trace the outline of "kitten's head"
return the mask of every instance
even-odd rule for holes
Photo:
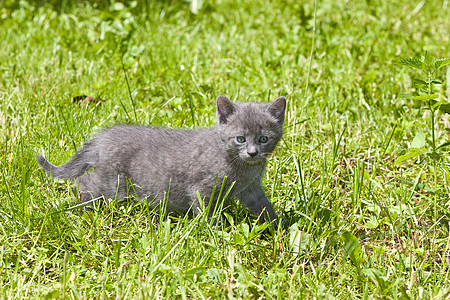
[[[283,127],[286,104],[285,98],[281,97],[268,104],[246,103],[234,103],[225,96],[220,95],[217,99],[217,118],[219,131],[222,139],[225,142],[227,151],[233,159],[239,159],[246,164],[253,165],[264,163],[267,157],[272,153],[281,137],[283,132]]]

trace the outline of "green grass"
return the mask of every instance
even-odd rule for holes
[[[316,20],[314,16],[314,1],[223,1],[203,1],[197,15],[192,13],[188,1],[147,1],[125,5],[86,0],[73,5],[70,1],[2,1],[0,9],[0,298],[280,298],[444,299],[450,296],[450,173],[448,146],[441,148],[435,179],[432,160],[426,155],[394,165],[396,159],[408,151],[416,134],[423,133],[430,148],[431,132],[424,106],[398,96],[411,90],[411,73],[397,62],[426,50],[436,57],[449,57],[448,17],[450,12],[448,1],[318,1]],[[53,181],[38,168],[34,154],[42,152],[57,165],[68,160],[85,140],[105,126],[126,122],[171,127],[209,127],[215,124],[215,99],[220,93],[241,101],[266,102],[284,94],[289,101],[284,137],[270,161],[265,179],[266,190],[278,213],[289,221],[289,227],[267,236],[238,202],[227,211],[233,224],[222,233],[208,226],[203,214],[193,218],[168,219],[159,217],[142,206],[131,203],[110,204],[102,213],[77,215],[70,182]],[[449,141],[449,116],[443,114],[435,125],[437,146]],[[101,102],[81,106],[71,100],[80,94],[102,98]],[[450,78],[445,68],[435,76],[444,82],[440,93],[449,98]]]

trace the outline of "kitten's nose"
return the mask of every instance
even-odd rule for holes
[[[257,149],[255,147],[251,147],[247,149],[247,152],[250,157],[255,157],[258,153]]]

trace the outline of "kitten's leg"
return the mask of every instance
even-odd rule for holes
[[[263,221],[267,222],[271,222],[276,229],[277,225],[277,216],[271,204],[267,198],[261,186],[253,186],[237,195],[236,195],[247,208],[258,217],[260,217]]]
[[[78,194],[76,198],[79,200],[79,203],[87,203],[87,205],[82,207],[82,210],[90,210],[96,207],[96,204],[99,203],[98,200],[103,200],[102,195],[99,190],[99,183],[95,174],[85,174],[74,180],[74,185],[77,190]]]

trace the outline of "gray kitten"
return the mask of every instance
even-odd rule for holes
[[[72,160],[61,166],[55,166],[40,155],[36,158],[46,173],[61,179],[74,179],[82,202],[87,202],[100,197],[115,199],[122,199],[130,195],[141,201],[147,201],[154,207],[159,205],[167,193],[167,211],[179,213],[192,209],[196,213],[201,206],[197,196],[197,191],[203,199],[210,200],[216,179],[218,185],[210,207],[216,207],[221,184],[226,175],[225,192],[235,182],[227,199],[231,196],[238,198],[253,213],[265,221],[277,223],[277,217],[261,186],[261,179],[265,168],[267,157],[272,153],[282,136],[286,102],[285,98],[281,97],[268,104],[244,103],[237,104],[222,95],[217,98],[217,126],[211,129],[193,130],[173,130],[161,128],[121,125],[106,130],[85,144]]]

